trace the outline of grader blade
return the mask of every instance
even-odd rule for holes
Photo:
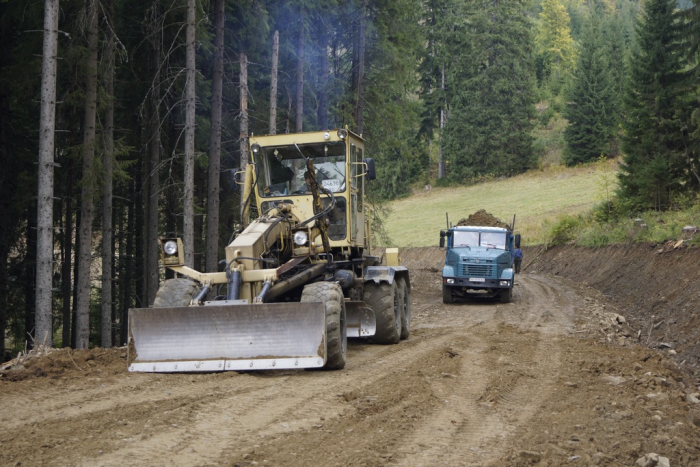
[[[348,337],[370,337],[374,335],[376,331],[376,317],[374,311],[363,301],[355,301],[345,300],[346,312],[346,328]]]
[[[211,372],[233,370],[261,370],[323,367],[326,361],[326,331],[325,308],[324,303],[273,303],[234,305],[197,306],[167,308],[129,309],[129,322],[128,370],[134,372]]]

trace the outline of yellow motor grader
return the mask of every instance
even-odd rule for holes
[[[367,338],[377,344],[394,344],[409,337],[411,310],[409,271],[399,264],[397,249],[387,249],[384,262],[371,254],[369,208],[365,200],[365,183],[375,178],[374,160],[366,157],[363,138],[347,129],[250,137],[251,163],[241,172],[245,220],[254,199],[259,217],[243,228],[226,248],[223,272],[199,272],[185,265],[182,240],[175,238],[160,239],[162,265],[179,276],[162,282],[152,308],[129,309],[128,370],[138,372],[199,372],[311,368],[342,369],[346,364],[347,337]]]

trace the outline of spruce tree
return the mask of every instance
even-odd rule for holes
[[[457,28],[450,76],[447,84],[454,94],[453,106],[445,131],[445,148],[448,159],[448,179],[460,183],[483,176],[513,175],[532,167],[535,159],[532,134],[535,114],[534,101],[534,74],[532,60],[532,42],[524,1],[501,2],[490,0],[480,0],[469,4],[465,23]]]
[[[675,0],[650,0],[645,6],[636,28],[636,47],[631,54],[630,67],[630,80],[625,94],[622,147],[625,154],[619,175],[620,184],[619,195],[634,209],[665,209],[669,207],[674,193],[682,191],[688,180],[687,166],[683,152],[683,137],[677,113],[682,102],[682,79],[683,59],[680,48],[681,28],[675,16]]]
[[[601,34],[601,29],[597,18],[593,15],[584,27],[579,57],[572,84],[567,93],[567,106],[563,115],[569,120],[569,126],[563,131],[567,145],[564,151],[564,162],[570,166],[594,160],[603,154],[610,156],[608,146],[616,127],[615,100],[608,57],[608,51],[604,46]]]

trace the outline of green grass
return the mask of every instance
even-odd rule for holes
[[[430,193],[416,187],[413,195],[390,203],[391,212],[385,222],[385,227],[392,246],[407,247],[438,245],[440,230],[446,227],[446,212],[452,225],[480,209],[484,209],[507,223],[511,223],[516,214],[516,231],[520,232],[525,245],[548,243],[552,226],[564,215],[583,215],[591,210],[594,205],[611,196],[614,184],[616,166],[614,162],[604,162],[581,167],[571,168],[551,166],[514,177],[462,187],[434,187]]]

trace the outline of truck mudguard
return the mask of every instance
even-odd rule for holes
[[[455,277],[456,275],[454,271],[454,267],[451,265],[444,265],[442,273],[443,277]]]
[[[507,268],[502,271],[500,278],[500,280],[513,280],[514,278],[514,272],[513,268]]]

